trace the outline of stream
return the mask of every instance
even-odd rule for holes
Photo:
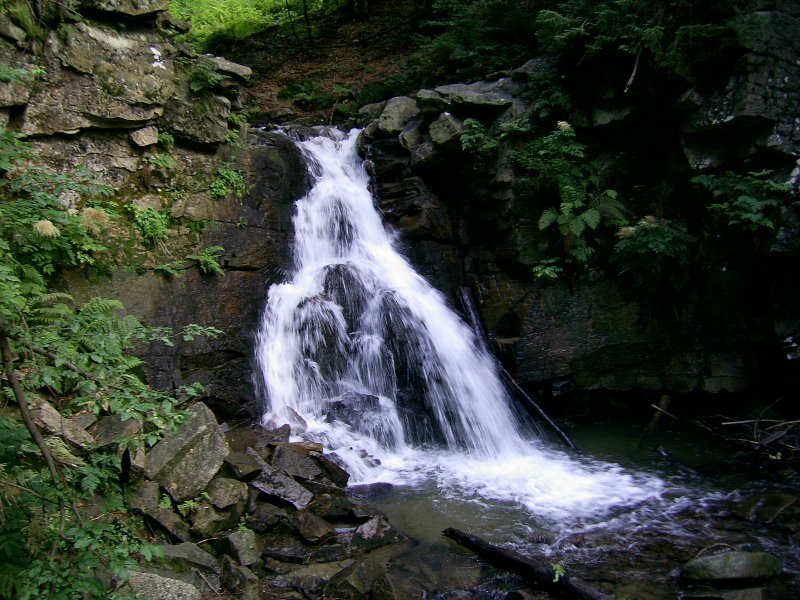
[[[522,579],[485,566],[483,562],[441,535],[443,529],[451,526],[548,563],[562,565],[567,573],[580,576],[620,600],[663,600],[679,598],[720,598],[735,600],[791,600],[800,598],[800,548],[797,544],[798,508],[792,498],[800,495],[800,484],[795,473],[776,468],[765,471],[760,463],[747,461],[747,455],[690,424],[665,424],[638,449],[634,450],[643,425],[617,416],[606,421],[588,421],[575,424],[568,433],[584,453],[657,476],[665,485],[659,497],[592,516],[566,515],[556,518],[538,515],[513,502],[488,501],[478,496],[444,491],[436,485],[353,488],[353,497],[368,501],[386,513],[392,523],[414,540],[414,550],[392,563],[393,573],[416,598],[426,589],[432,598],[504,598],[507,592],[527,587]],[[766,551],[782,559],[785,568],[782,577],[768,581],[739,584],[721,593],[680,583],[679,568],[696,555],[727,550],[733,547]],[[452,596],[453,590],[471,590],[471,596]],[[552,598],[541,592],[533,598]]]

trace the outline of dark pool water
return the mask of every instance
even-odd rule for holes
[[[612,422],[594,422],[574,426],[569,433],[584,455],[618,464],[632,472],[647,472],[665,481],[661,497],[630,506],[614,508],[604,514],[558,519],[538,516],[520,506],[438,488],[432,483],[357,492],[386,513],[392,523],[412,539],[410,549],[390,562],[390,577],[403,596],[410,598],[504,598],[507,592],[526,586],[523,580],[488,567],[484,563],[440,534],[445,527],[456,528],[548,563],[561,564],[568,573],[580,576],[620,600],[658,600],[697,596],[699,590],[682,586],[677,575],[682,564],[699,554],[737,548],[767,550],[785,563],[783,576],[744,587],[761,589],[738,596],[710,595],[702,596],[773,600],[800,599],[800,484],[796,473],[776,460],[758,459],[688,423],[663,425],[652,436],[640,441],[641,424],[625,424],[616,419]],[[530,588],[537,598],[549,597]],[[469,591],[470,596],[458,595],[457,590]]]

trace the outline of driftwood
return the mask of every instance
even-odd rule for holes
[[[557,576],[555,568],[549,564],[537,561],[513,551],[491,544],[480,538],[452,528],[447,528],[441,533],[459,544],[472,551],[478,556],[493,565],[518,574],[531,583],[544,590],[564,598],[568,598],[584,600],[613,600],[612,596],[598,590],[580,578],[563,573]]]

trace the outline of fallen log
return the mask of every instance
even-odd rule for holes
[[[563,573],[562,569],[557,570],[549,564],[540,562],[520,554],[514,551],[491,544],[480,538],[453,528],[446,528],[442,534],[470,550],[490,564],[515,573],[521,576],[531,583],[544,590],[564,598],[569,598],[583,600],[614,600],[613,597],[595,588],[580,578]]]

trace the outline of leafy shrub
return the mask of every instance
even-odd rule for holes
[[[151,389],[134,374],[141,361],[130,354],[138,340],[171,342],[173,334],[170,330],[145,328],[131,316],[125,316],[120,302],[96,297],[79,307],[68,294],[52,292],[53,276],[63,269],[94,264],[96,248],[86,248],[111,216],[101,208],[67,209],[57,200],[62,192],[80,193],[82,202],[89,202],[92,190],[103,194],[109,191],[93,182],[85,170],[54,175],[23,162],[32,152],[23,138],[0,129],[0,207],[0,356],[3,365],[2,394],[7,409],[0,418],[0,599],[101,599],[114,594],[97,575],[100,570],[125,581],[130,570],[160,553],[142,534],[143,524],[127,513],[120,484],[122,466],[115,445],[85,453],[70,449],[58,436],[45,439],[29,415],[33,399],[49,400],[65,414],[83,412],[115,416],[142,424],[137,433],[115,440],[117,447],[130,450],[154,444],[182,419],[178,398],[198,395],[198,386],[187,386],[170,394]],[[190,337],[200,334],[219,335],[217,330],[196,327],[185,332]]]
[[[690,269],[694,263],[698,249],[698,239],[684,231],[680,225],[675,226],[667,221],[650,216],[642,218],[635,226],[627,226],[620,228],[617,235],[619,239],[614,249],[612,261],[619,269],[619,275],[639,296],[650,297],[659,294],[671,294],[682,289],[689,281]]]

